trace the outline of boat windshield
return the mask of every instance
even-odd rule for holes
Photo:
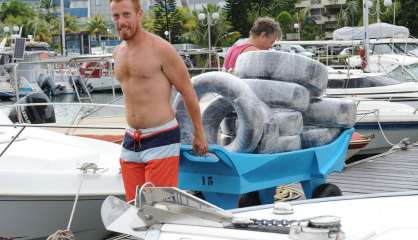
[[[418,56],[418,43],[406,43],[408,44],[402,43],[396,43],[395,46],[396,49],[400,49],[402,53],[410,53],[416,56]]]
[[[403,54],[407,53],[412,54],[416,56],[418,56],[418,43],[397,43],[393,44],[389,43],[378,43],[373,46],[373,53],[374,55],[385,54]]]
[[[418,79],[418,63],[414,63],[416,64],[407,65],[406,64],[404,69],[402,66],[399,66],[389,73],[390,76],[394,78],[403,82],[408,81],[417,81]]]
[[[414,63],[416,64],[407,65],[406,67],[411,73],[415,75],[416,78],[418,78],[418,63]]]
[[[357,78],[343,79],[329,79],[328,84],[328,88],[362,88],[375,87],[386,86],[398,84],[401,82],[387,76],[368,76],[366,77]]]

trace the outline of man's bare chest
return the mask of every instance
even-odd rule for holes
[[[159,63],[155,56],[153,56],[150,54],[139,54],[125,53],[123,54],[118,54],[115,60],[115,71],[116,77],[120,80],[131,78],[151,78],[161,70],[161,63]]]

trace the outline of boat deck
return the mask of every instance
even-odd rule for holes
[[[343,195],[364,194],[390,192],[396,192],[418,190],[418,145],[410,145],[406,151],[398,147],[392,149],[387,152],[347,165],[342,173],[336,173],[332,174],[327,178],[327,182],[335,184],[342,190]]]

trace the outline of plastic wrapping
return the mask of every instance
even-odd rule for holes
[[[247,84],[245,84],[242,80],[231,74],[223,72],[209,72],[207,73],[201,74],[192,78],[192,82],[199,99],[207,93],[216,93],[232,103],[237,114],[238,118],[236,136],[234,140],[228,145],[224,147],[230,151],[241,152],[253,152],[262,136],[263,126],[265,119],[265,115],[260,114],[260,108],[261,102]],[[192,124],[187,112],[185,112],[183,101],[180,95],[178,95],[175,100],[174,104],[176,111],[176,116],[180,124],[183,143],[190,143],[192,131]]]
[[[368,32],[369,38],[379,39],[382,38],[409,38],[409,32],[408,28],[402,26],[398,26],[386,23],[376,23],[368,25]],[[338,29],[333,32],[333,40],[364,40],[364,27],[344,27],[339,29]]]
[[[305,126],[302,132],[301,137],[302,147],[305,148],[315,147],[330,143],[332,141],[336,138],[341,131],[341,129],[339,128],[327,128],[315,126]]]
[[[267,80],[255,79],[243,79],[250,87],[254,92],[259,99],[266,103],[269,107],[276,108],[281,107],[293,109],[300,111],[305,111],[308,107],[310,99],[310,95],[308,90],[304,87],[298,84],[285,82]]]
[[[310,92],[312,97],[322,96],[327,86],[328,78],[328,71],[326,66],[312,59],[302,56],[284,52],[276,51],[249,51],[240,55],[237,60],[235,70],[236,74],[241,78],[252,79],[256,78],[298,83],[306,87]]]
[[[303,129],[303,122],[302,113],[298,111],[296,111],[289,109],[279,108],[275,108],[277,109],[271,109],[274,121],[277,121],[279,125],[280,132],[280,136],[288,136],[297,135],[301,134],[301,133]]]
[[[261,141],[255,151],[255,153],[266,154],[285,152],[298,150],[301,149],[301,140],[300,135],[295,135],[293,136],[283,136],[277,137],[272,141]],[[269,139],[272,140],[274,139]]]
[[[234,112],[234,108],[231,102],[224,98],[220,96],[211,101],[206,108],[202,109],[202,121],[207,139],[209,144],[220,144],[218,138],[219,132],[219,128],[223,120],[230,114]],[[234,126],[228,126],[228,132],[222,132],[226,135],[235,135],[236,129]],[[228,145],[226,144],[221,144],[222,145]]]
[[[313,99],[307,110],[303,113],[304,125],[311,125],[327,127],[339,127],[350,128],[354,126],[356,119],[356,114],[357,110],[355,102],[347,99],[325,98],[319,99]]]

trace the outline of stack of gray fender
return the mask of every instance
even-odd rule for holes
[[[276,119],[283,126],[280,126],[280,135],[277,139],[277,144],[281,144],[280,139],[284,136],[300,136],[299,141],[303,148],[315,147],[329,143],[337,137],[340,132],[340,128],[350,128],[355,124],[356,108],[354,102],[348,100],[338,99],[321,98],[326,88],[328,80],[328,72],[326,66],[312,59],[302,56],[284,52],[274,51],[254,51],[242,54],[238,57],[235,70],[236,74],[241,78],[254,78],[265,79],[264,81],[260,80],[249,84],[259,97],[264,101],[272,108],[281,107],[296,110],[299,116],[294,115],[293,119],[289,116],[290,110],[278,109],[273,110]],[[276,107],[270,99],[272,89],[277,90],[271,85],[269,86],[264,83],[265,81],[273,83],[282,83],[283,85],[276,87],[281,89],[281,100],[286,101],[278,103]],[[303,93],[303,90],[293,91],[287,86],[283,84],[286,83],[291,83],[305,89],[309,94]],[[297,100],[287,97],[292,93],[299,96]],[[260,87],[263,85],[267,87]]]
[[[348,128],[354,125],[356,110],[354,102],[338,99],[320,98],[324,92],[327,84],[327,68],[320,63],[302,56],[276,51],[256,51],[241,54],[237,60],[235,72],[240,78],[226,72],[212,72],[201,74],[191,79],[199,99],[208,94],[217,94],[209,102],[205,102],[205,108],[201,109],[203,124],[209,143],[225,145],[225,148],[231,151],[250,153],[274,153],[290,151],[326,144],[332,141],[340,132],[340,128]],[[176,116],[180,124],[183,143],[192,143],[193,129],[189,116],[185,110],[182,98],[178,95],[175,100]],[[229,133],[234,132],[226,142],[220,137],[219,128],[225,119],[235,115],[237,116],[236,122],[232,121],[225,125]]]

